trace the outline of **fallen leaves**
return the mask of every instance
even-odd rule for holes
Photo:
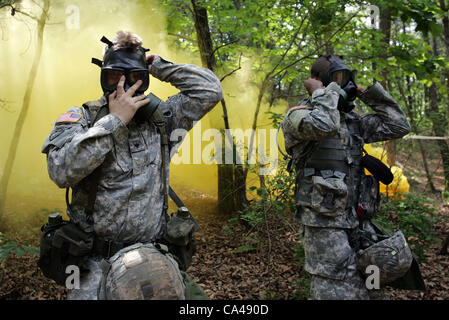
[[[197,253],[188,272],[203,289],[210,298],[219,300],[228,299],[242,300],[255,299],[284,299],[289,300],[297,298],[297,279],[304,272],[293,257],[298,234],[293,231],[297,226],[293,220],[273,219],[269,221],[271,236],[271,251],[268,255],[268,240],[261,236],[255,250],[235,253],[236,249],[249,244],[245,240],[248,231],[239,226],[235,227],[232,235],[226,234],[223,230],[226,218],[215,216],[210,216],[199,221],[202,228],[196,238]],[[66,299],[66,289],[43,276],[36,263],[38,258],[36,255],[26,254],[20,257],[12,255],[0,262],[0,299],[24,299],[29,300]],[[427,260],[420,265],[427,288],[426,292],[387,289],[386,294],[389,299],[398,300],[449,299],[449,255],[438,255],[441,244],[437,243],[429,248],[426,254]],[[449,232],[449,205],[441,205],[439,212],[441,219],[434,229],[443,240]],[[4,239],[4,241],[16,241],[23,244],[24,240],[17,236],[12,239]],[[31,239],[30,243],[37,247],[38,239]]]

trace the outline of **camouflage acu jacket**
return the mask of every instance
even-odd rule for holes
[[[327,159],[338,159],[333,157],[332,150],[334,144],[342,146],[351,152],[345,160],[348,166],[356,167],[358,162],[351,158],[357,157],[361,158],[363,144],[373,142],[399,138],[410,132],[410,126],[405,115],[393,98],[384,89],[377,81],[361,95],[360,99],[375,111],[375,113],[360,115],[355,112],[346,113],[340,112],[337,108],[340,87],[334,82],[326,87],[316,90],[310,98],[300,102],[299,106],[291,108],[286,114],[281,124],[285,139],[285,145],[288,152],[293,158],[297,176],[296,195],[296,203],[298,207],[299,218],[304,225],[322,227],[354,228],[359,225],[354,206],[354,199],[348,200],[348,194],[357,194],[358,186],[363,170],[356,168],[358,177],[352,177],[346,176],[339,171],[310,169],[306,167],[315,165],[310,161],[316,153],[317,146],[327,142],[321,152],[327,149],[329,153]],[[324,207],[324,198],[330,194],[335,204],[333,212]],[[355,122],[357,134],[352,130]],[[310,182],[310,186],[305,185]]]
[[[82,114],[81,120],[74,122],[57,122],[43,145],[42,152],[47,154],[47,165],[50,178],[61,188],[72,187],[71,209],[68,214],[72,220],[87,231],[95,230],[96,234],[110,240],[125,242],[146,242],[158,239],[165,230],[165,219],[163,211],[163,179],[162,170],[166,170],[168,181],[169,162],[162,169],[160,135],[152,122],[136,123],[133,119],[126,127],[117,116],[108,113],[91,127],[90,122],[101,107],[108,103],[103,95],[102,99],[84,104],[89,109],[73,107],[67,112]],[[181,91],[158,106],[166,119],[168,136],[175,129],[191,130],[194,121],[198,121],[222,99],[221,83],[211,71],[194,65],[171,63],[157,56],[151,66],[150,73],[157,78],[173,85]],[[91,221],[86,217],[85,210],[88,199],[89,184],[92,179],[91,173],[101,165],[101,170],[98,186],[98,190]],[[182,141],[169,141],[170,150],[177,147]]]

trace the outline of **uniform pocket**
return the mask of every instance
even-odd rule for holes
[[[332,177],[324,178],[321,176],[312,176],[312,182],[313,186],[312,188],[310,204],[311,208],[325,216],[334,217],[339,216],[344,214],[346,208],[348,196],[348,188],[343,178],[337,177]]]

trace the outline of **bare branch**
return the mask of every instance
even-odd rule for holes
[[[26,12],[19,10],[15,9],[15,12],[18,13],[19,13],[28,17],[36,21],[38,21],[38,18]]]
[[[242,53],[240,53],[239,60],[239,64],[238,68],[237,68],[233,70],[232,71],[221,78],[220,81],[221,82],[227,77],[231,75],[237,71],[241,69],[241,61]]]
[[[267,74],[270,75],[278,68],[278,67],[284,59],[287,54],[291,48],[296,39],[297,36],[302,28],[303,25],[308,15],[306,15],[301,22],[300,25],[295,33],[292,38],[287,48],[284,52],[280,59],[273,69]]]
[[[215,54],[215,52],[224,47],[235,43],[239,41],[239,39],[232,41],[228,43],[221,45],[217,47],[212,51],[211,56],[214,54]]]
[[[167,35],[176,37],[183,40],[189,41],[195,44],[197,44],[197,40],[195,40],[191,38],[177,34],[171,33],[167,33]]]
[[[362,10],[360,9],[359,9],[342,25],[322,44],[310,53],[305,56],[302,57],[289,64],[274,74],[273,76],[275,76],[285,70],[298,63],[299,62],[304,60],[314,55],[321,49],[325,46],[331,43],[331,41],[349,22]]]
[[[0,109],[2,109],[10,113],[14,113],[13,112],[10,108],[9,109],[7,105],[8,105],[10,101],[5,101],[7,100],[0,99]]]

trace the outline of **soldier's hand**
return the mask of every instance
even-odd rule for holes
[[[366,89],[362,87],[359,85],[357,87],[357,97],[359,97],[362,93],[363,95],[363,93]]]
[[[153,55],[148,55],[146,58],[146,62],[147,62],[149,69],[151,66],[151,65],[156,57],[158,57],[158,55],[157,55],[151,54]]]
[[[143,81],[139,80],[125,92],[124,87],[125,78],[126,77],[122,76],[119,81],[117,85],[117,90],[109,95],[109,110],[111,114],[114,114],[120,118],[122,122],[126,125],[130,122],[137,110],[144,105],[148,104],[151,100],[149,98],[145,98],[145,95],[142,95],[134,97],[133,96],[137,89],[141,86],[142,82]]]
[[[321,81],[311,78],[308,79],[304,81],[304,85],[310,96],[311,95],[312,95],[314,91],[318,89],[323,87],[323,83]]]

